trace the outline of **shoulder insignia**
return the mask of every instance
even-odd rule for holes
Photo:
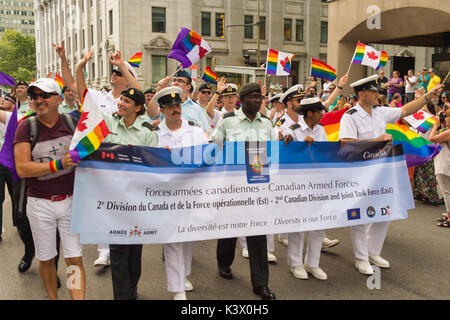
[[[318,125],[323,127],[323,124],[319,123]]]
[[[381,105],[374,105],[373,108],[381,107]]]
[[[155,131],[159,130],[159,127],[155,127],[153,126],[148,122],[144,122],[143,124],[142,122],[142,127],[144,127],[150,130],[151,131]]]
[[[192,121],[188,121],[188,123],[190,126],[194,126],[201,127],[200,125]]]
[[[233,116],[237,116],[236,115],[234,111],[232,112],[230,112],[223,115],[222,118],[225,119]]]
[[[345,113],[351,115],[357,112],[357,109],[353,109],[353,108],[349,110]]]
[[[113,115],[113,117],[119,117],[121,116],[117,113],[119,112],[114,112]]]
[[[289,127],[291,130],[297,130],[295,129],[302,127],[297,123],[292,125]]]
[[[265,115],[261,113],[260,114],[262,118],[264,118],[268,119],[270,122],[270,118]]]
[[[283,125],[286,120],[285,118],[281,118],[277,123],[277,126],[279,126]]]

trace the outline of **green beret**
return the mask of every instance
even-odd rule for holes
[[[239,94],[240,98],[241,98],[253,92],[257,92],[261,94],[261,88],[259,84],[255,83],[248,83],[241,87]]]
[[[150,88],[148,89],[143,93],[146,94],[150,94],[148,93],[152,94],[155,94],[156,92],[154,88]]]
[[[121,96],[122,95],[134,101],[136,105],[141,105],[142,107],[145,103],[145,96],[143,92],[137,89],[133,88],[129,88],[121,92]]]

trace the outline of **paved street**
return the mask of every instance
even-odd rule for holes
[[[382,254],[392,264],[390,269],[381,271],[380,290],[367,288],[367,277],[360,274],[355,270],[349,230],[345,228],[327,231],[330,238],[339,238],[342,244],[322,254],[321,266],[328,275],[328,281],[316,280],[310,276],[310,280],[298,280],[291,275],[286,263],[287,248],[276,241],[276,255],[279,263],[270,266],[270,287],[276,294],[278,299],[300,300],[341,299],[373,300],[382,299],[394,300],[399,299],[413,300],[420,299],[450,299],[450,282],[446,276],[450,262],[448,251],[448,242],[450,238],[450,230],[436,227],[436,220],[444,210],[443,206],[438,207],[430,206],[417,202],[417,209],[409,211],[409,219],[391,223]],[[188,299],[205,300],[217,300],[221,299],[244,300],[258,299],[251,290],[248,261],[242,257],[238,246],[235,262],[232,267],[235,279],[231,281],[220,278],[217,271],[215,254],[216,240],[195,243],[194,250],[191,280],[196,290],[188,294]],[[4,216],[5,230],[0,247],[0,300],[31,300],[48,299],[39,277],[38,266],[36,259],[28,272],[21,274],[17,271],[17,265],[23,254],[23,247],[16,229],[11,226],[10,203],[7,199],[4,206]],[[164,266],[161,257],[162,245],[145,245],[143,253],[143,266],[142,275],[139,285],[139,299],[159,300],[172,299],[172,294],[167,292]],[[96,245],[86,245],[84,249],[84,262],[86,270],[86,291],[87,299],[98,300],[113,299],[110,269],[98,269],[91,266],[97,255]],[[69,299],[68,291],[64,287],[59,289],[60,299]],[[60,260],[59,278],[64,279],[64,271],[65,263]]]

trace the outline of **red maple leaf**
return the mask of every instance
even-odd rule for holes
[[[421,120],[425,119],[425,118],[422,111],[416,113],[412,116],[417,120]]]
[[[373,52],[368,52],[367,55],[369,58],[369,59],[373,60],[377,60],[379,58],[376,54],[376,53],[372,51]]]
[[[203,47],[199,46],[199,57],[202,58],[208,53],[208,50],[204,49]]]
[[[82,112],[80,119],[77,126],[78,131],[82,132],[88,128],[84,122],[88,120],[88,116],[89,112]]]
[[[284,60],[280,61],[281,66],[284,68],[289,60],[289,59],[287,56]]]

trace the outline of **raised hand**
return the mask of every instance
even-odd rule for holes
[[[224,91],[225,89],[226,91],[227,86],[226,77],[222,76],[219,80],[217,84],[217,90],[219,93],[223,93]]]
[[[64,58],[65,57],[65,53],[64,40],[63,40],[60,46],[56,45],[57,44],[52,43],[52,45],[55,49],[56,52],[60,58]]]
[[[121,52],[118,50],[115,51],[117,52],[110,52],[109,59],[112,65],[113,64],[115,66],[119,67],[119,66],[124,64],[124,60],[123,60]]]
[[[342,77],[340,79],[338,83],[339,88],[340,87],[343,87],[348,81],[349,75],[348,77],[348,73],[346,74]]]

